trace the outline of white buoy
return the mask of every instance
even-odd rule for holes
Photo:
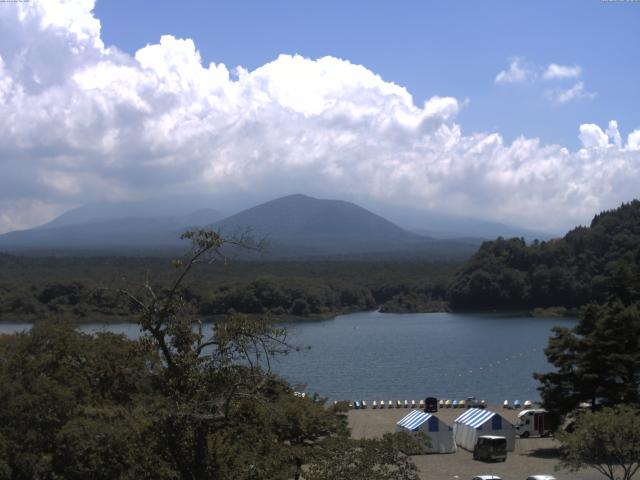
[[[375,409],[377,409],[377,401],[375,400],[373,400],[372,404],[372,408]]]
[[[408,400],[404,400],[404,408],[408,408],[409,407],[409,403]]]
[[[411,407],[413,410],[414,408],[415,410],[416,404],[415,400],[411,400]]]
[[[388,408],[391,409],[393,408],[393,404],[392,400],[389,400],[388,403]]]

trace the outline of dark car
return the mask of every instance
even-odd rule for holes
[[[505,461],[507,456],[507,443],[505,437],[495,436],[480,436],[477,440],[473,453],[473,460],[496,461]]]
[[[427,412],[437,412],[438,410],[438,399],[434,397],[426,397],[424,411]]]

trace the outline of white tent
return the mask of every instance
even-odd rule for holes
[[[513,451],[515,447],[515,427],[502,416],[489,410],[473,408],[468,410],[457,418],[455,419],[453,428],[455,441],[457,445],[469,451],[473,451],[479,436],[489,435],[506,437],[507,447],[507,451]]]
[[[421,453],[453,453],[457,450],[453,437],[453,429],[434,415],[417,410],[414,410],[397,422],[396,432],[403,431],[411,434],[415,436],[420,432],[428,436],[431,442],[430,448],[424,445]],[[419,453],[417,452],[405,452],[408,453]]]

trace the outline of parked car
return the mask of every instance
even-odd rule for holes
[[[543,474],[539,475],[534,475],[527,477],[527,480],[556,480],[556,478],[554,476]]]
[[[426,397],[425,400],[425,406],[424,411],[427,412],[437,412],[438,410],[438,399],[434,397]]]
[[[473,451],[473,460],[496,461],[505,461],[507,457],[507,441],[505,437],[499,436],[479,436]]]
[[[473,478],[472,480],[502,480],[502,478],[498,476],[494,475],[482,475],[474,477]]]

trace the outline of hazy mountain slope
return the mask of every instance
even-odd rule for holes
[[[560,236],[554,233],[539,231],[503,223],[415,208],[416,207],[400,207],[389,205],[383,205],[371,204],[372,209],[408,231],[438,239],[465,238],[473,238],[491,240],[501,236],[505,238],[522,237],[529,242],[535,239],[544,240]]]
[[[11,250],[52,249],[81,249],[85,250],[96,249],[126,249],[130,247],[142,248],[147,247],[177,247],[182,246],[178,236],[185,228],[205,225],[220,217],[218,213],[212,210],[200,210],[180,217],[148,218],[123,218],[112,220],[96,221],[69,225],[40,227],[35,229],[11,232],[0,236],[0,248]]]
[[[93,250],[136,254],[157,253],[158,249],[183,249],[186,245],[178,239],[180,234],[186,227],[207,225],[228,235],[250,228],[256,238],[269,238],[270,248],[265,254],[273,258],[293,257],[297,258],[348,255],[352,256],[369,255],[415,256],[439,258],[467,257],[481,244],[478,239],[438,240],[407,231],[386,219],[350,202],[335,200],[321,200],[298,194],[268,201],[221,220],[217,211],[205,209],[177,216],[156,216],[158,206],[167,202],[130,204],[130,209],[124,204],[91,205],[67,212],[46,225],[33,229],[0,235],[0,249],[16,252],[64,250],[67,254],[79,249],[88,254]],[[126,215],[127,211],[132,214],[121,218],[107,218],[113,215]],[[184,209],[184,205],[174,205],[174,211]]]
[[[380,235],[387,239],[414,239],[420,237],[404,230],[387,220],[363,208],[351,203],[339,200],[321,200],[303,195],[297,194],[276,199],[248,209],[219,221],[215,225],[224,229],[235,228],[250,225],[258,232],[266,233],[279,238],[288,238],[311,237],[317,235],[363,235],[371,234]]]
[[[87,204],[67,211],[38,228],[55,228],[65,226],[135,218],[142,219],[174,219],[181,223],[180,219],[201,211],[206,211],[209,216],[204,223],[209,223],[225,216],[220,210],[209,208],[210,205],[218,206],[208,199],[199,197],[168,197],[160,199],[151,199],[142,201],[120,202],[104,202]]]
[[[404,252],[413,254],[428,251],[433,254],[438,249],[449,247],[453,250],[459,249],[470,253],[473,247],[447,242],[441,242],[406,231],[386,219],[352,203],[338,200],[321,200],[299,194],[283,197],[248,209],[214,224],[213,227],[229,234],[250,228],[257,237],[267,237],[271,243],[270,254],[277,256],[287,255],[296,256],[306,254],[311,255],[362,254],[370,252]]]

